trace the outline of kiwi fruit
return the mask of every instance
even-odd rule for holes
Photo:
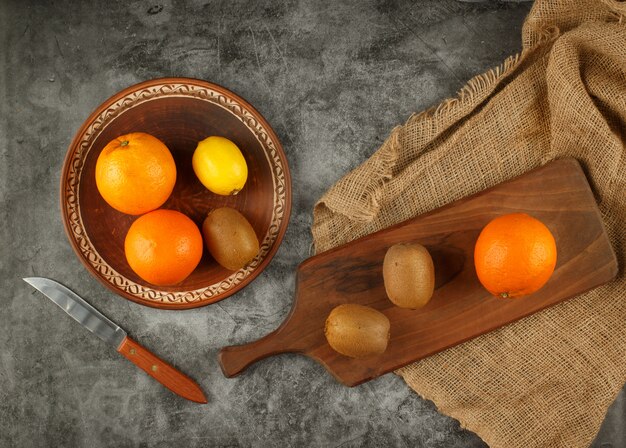
[[[202,226],[203,237],[207,248],[215,260],[224,268],[235,271],[240,269],[253,260],[259,251],[259,242],[253,228],[246,218],[237,210],[227,207],[223,207],[211,211],[205,219]]]
[[[359,358],[382,354],[386,350],[390,335],[390,321],[384,314],[370,307],[354,304],[342,304],[332,310],[326,321],[324,332],[329,345],[337,352],[348,357]]]
[[[403,308],[415,309],[420,308],[427,304],[433,295],[435,283],[434,267],[432,259],[427,249],[423,245],[412,243],[392,245],[387,251],[383,263],[383,275],[385,290],[390,300],[397,306]]]

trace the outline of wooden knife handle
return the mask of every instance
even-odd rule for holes
[[[118,348],[118,352],[159,382],[173,392],[189,400],[200,403],[207,403],[207,399],[197,383],[193,380],[153,354],[148,350],[127,336]]]

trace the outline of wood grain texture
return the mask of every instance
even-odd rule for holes
[[[617,261],[605,231],[592,191],[578,162],[572,158],[552,162],[515,179],[412,219],[307,259],[297,269],[295,300],[289,316],[279,328],[262,339],[245,345],[225,347],[218,356],[225,376],[236,376],[252,363],[268,356],[286,352],[302,353],[320,362],[343,384],[354,386],[495,329],[607,282],[617,275]],[[503,300],[490,295],[478,282],[473,262],[473,249],[479,232],[493,217],[512,212],[528,213],[546,224],[556,238],[558,257],[555,272],[546,285],[536,293],[520,299]],[[361,360],[351,359],[334,352],[327,343],[323,333],[325,319],[333,308],[341,303],[354,303],[370,306],[383,312],[391,321],[391,339],[385,354]],[[426,246],[433,258],[436,275],[436,289],[430,302],[419,311],[395,307],[386,297],[382,275],[382,262],[387,249],[399,242],[415,242]]]
[[[267,265],[279,247],[287,227],[291,206],[291,184],[288,164],[280,142],[268,123],[249,103],[223,87],[204,81],[185,78],[164,78],[147,81],[130,87],[113,96],[98,107],[79,129],[67,152],[61,178],[61,208],[65,229],[72,247],[81,261],[93,275],[107,287],[126,298],[153,307],[175,309],[198,307],[226,298],[252,281]],[[246,217],[255,231],[261,246],[258,256],[244,268],[233,272],[221,267],[206,251],[199,265],[191,275],[179,284],[167,287],[151,285],[134,273],[125,259],[124,240],[129,227],[137,217],[121,213],[109,206],[98,192],[94,176],[96,161],[101,151],[112,139],[131,132],[144,132],[159,138],[171,151],[177,166],[177,180],[171,196],[161,208],[181,211],[200,226],[210,210],[225,206],[235,208]],[[242,191],[234,196],[219,196],[207,190],[195,176],[192,166],[192,156],[198,142],[211,135],[223,136],[235,142],[242,151],[248,166],[248,179]]]
[[[117,351],[149,375],[173,392],[188,400],[200,403],[207,403],[207,400],[199,385],[193,380],[153,354],[135,341],[126,336]]]

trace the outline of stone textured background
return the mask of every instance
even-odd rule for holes
[[[368,157],[383,141],[394,125],[454,94],[472,76],[500,63],[506,56],[520,50],[520,29],[531,4],[514,2],[402,1],[294,1],[274,2],[153,0],[149,1],[2,1],[0,5],[0,282],[0,446],[121,446],[319,446],[482,447],[484,443],[411,390],[393,373],[352,389],[339,385],[318,363],[295,355],[284,355],[261,361],[236,379],[224,379],[215,358],[220,347],[255,340],[277,327],[290,309],[296,265],[309,255],[313,203],[337,180]],[[121,89],[142,80],[165,76],[190,76],[221,84],[249,100],[273,125],[287,152],[293,179],[293,210],[286,238],[270,266],[249,287],[225,301],[196,310],[171,312],[146,308],[113,295],[87,273],[72,252],[63,231],[58,204],[58,184],[63,157],[74,132],[97,105]],[[65,283],[122,326],[141,343],[199,381],[211,403],[202,407],[173,395],[75,323],[20,279],[32,275],[51,277]],[[623,420],[624,398],[619,399],[596,446],[624,443]]]

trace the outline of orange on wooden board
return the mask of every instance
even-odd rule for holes
[[[98,157],[95,170],[96,183],[98,190],[106,202],[115,209],[121,212],[133,215],[138,215],[157,209],[167,200],[173,190],[176,179],[176,168],[174,160],[169,150],[164,143],[155,137],[145,133],[138,132],[128,134],[118,137],[107,144]]]
[[[155,285],[163,286],[176,284],[184,280],[196,268],[202,256],[203,246],[203,240],[199,228],[191,219],[177,211],[160,209],[148,213],[138,218],[131,226],[125,238],[125,256],[132,270],[143,279]]]
[[[557,258],[557,250],[555,240],[549,229],[540,221],[524,213],[514,213],[497,217],[487,224],[480,233],[475,246],[474,257],[476,272],[481,283],[491,294],[504,298],[513,298],[530,294],[538,290],[548,281],[554,270]]]

